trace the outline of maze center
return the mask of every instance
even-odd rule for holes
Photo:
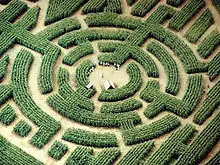
[[[47,0],[0,0],[0,165],[169,165],[220,165],[220,35],[220,0],[214,0]]]

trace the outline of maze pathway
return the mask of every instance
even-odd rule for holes
[[[130,165],[220,165],[220,42],[220,1],[214,0],[68,0],[0,0],[0,165]]]

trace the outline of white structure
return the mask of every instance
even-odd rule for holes
[[[105,90],[111,89],[115,89],[115,86],[112,80],[107,80],[104,82],[104,86]]]
[[[93,86],[94,85],[90,82],[86,87],[87,89],[91,89]]]

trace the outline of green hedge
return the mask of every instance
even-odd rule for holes
[[[13,132],[22,137],[26,137],[32,129],[32,127],[24,120],[20,120],[15,126],[13,129]]]
[[[190,140],[193,136],[195,132],[196,131],[194,127],[190,125],[185,125],[185,126],[180,128],[171,134],[161,146],[153,153],[147,158],[144,164],[147,165],[162,165],[169,164],[169,163],[183,152],[185,151],[186,145]],[[188,157],[189,159],[192,157]]]
[[[7,126],[11,124],[16,118],[17,116],[15,111],[14,108],[12,108],[8,103],[7,105],[3,107],[0,111],[0,122],[5,125]]]
[[[51,95],[47,100],[48,104],[57,112],[63,116],[71,120],[73,120],[87,125],[99,127],[120,127],[122,122],[130,120],[133,124],[139,124],[141,121],[139,115],[135,112],[130,112],[114,114],[106,114],[94,113],[90,111],[77,107],[75,107],[69,104],[65,99],[58,95]]]
[[[135,127],[127,129],[122,129],[122,135],[124,139],[125,144],[127,145],[131,145],[139,143],[153,139],[163,135],[166,133],[170,132],[176,128],[181,124],[178,118],[170,115],[167,115],[161,119],[154,122],[148,125],[142,125],[139,127]]]
[[[85,2],[85,0],[79,0],[75,1],[69,0],[62,1],[58,0],[50,0],[49,3],[49,7],[48,5],[46,16],[44,22],[45,25],[49,25],[49,24],[53,23],[62,19],[70,16],[80,8]]]
[[[100,109],[100,112],[103,113],[120,113],[132,111],[136,110],[142,107],[142,102],[138,100],[133,98],[131,98],[124,100],[124,101],[112,103],[103,103]]]
[[[179,7],[185,0],[166,0],[167,4],[175,7]]]
[[[146,142],[135,145],[127,152],[125,156],[124,155],[120,161],[119,161],[118,165],[139,165],[141,160],[144,160],[145,157],[149,155],[152,150],[154,146],[154,142],[150,141],[148,142]]]
[[[77,129],[71,128],[73,129],[67,129],[67,130],[62,137],[62,140],[65,140],[74,143],[87,146],[100,147],[114,147],[118,146],[117,143],[117,139],[115,135],[114,134],[106,133],[98,133],[87,131],[81,129]]]
[[[202,58],[208,58],[213,52],[220,44],[220,34],[218,30],[216,29],[214,29],[198,46],[197,50],[199,54]]]
[[[219,142],[220,138],[220,113],[218,113],[213,120],[211,120],[208,124],[198,135],[192,142],[191,144],[186,147],[185,146],[185,151],[182,152],[175,163],[175,165],[197,164],[200,164],[202,160],[208,156],[208,155],[212,150],[215,145]]]
[[[182,29],[187,22],[192,19],[192,17],[197,14],[199,10],[205,6],[205,2],[202,0],[190,0],[174,17],[172,17],[169,23],[169,27],[178,31]]]
[[[60,128],[60,123],[39,108],[30,96],[28,86],[28,75],[29,69],[33,60],[33,56],[29,51],[22,49],[17,55],[15,61],[13,65],[11,79],[12,84],[13,88],[13,99],[20,109],[24,115],[25,116],[34,123],[40,128],[36,134],[32,137],[31,142],[34,145],[39,148],[42,148],[44,145],[48,143],[51,138],[55,135]]]
[[[48,152],[48,155],[57,160],[59,160],[66,154],[68,150],[68,146],[67,145],[62,143],[62,142],[56,140],[51,147]]]
[[[141,72],[140,71],[139,67],[134,63],[130,63],[127,68],[127,72],[130,78],[130,81],[124,86],[120,88],[110,89],[102,91],[98,98],[99,101],[116,101],[125,99],[130,97],[134,95],[140,88],[142,84]]]
[[[203,77],[201,75],[197,75],[195,76],[189,76],[188,81],[188,85],[186,89],[186,91],[182,99],[179,99],[168,94],[166,94],[160,91],[160,86],[159,82],[155,80],[151,80],[147,82],[147,85],[145,89],[141,92],[140,97],[144,100],[148,102],[151,102],[147,107],[144,113],[146,117],[151,118],[155,117],[157,115],[163,111],[167,110],[168,111],[172,112],[180,116],[185,118],[189,116],[195,109],[196,107],[199,103],[200,102],[204,87]]]
[[[140,2],[139,0],[132,9],[131,12],[132,15],[137,16],[144,17],[147,13],[148,12],[153,8],[156,6],[159,1],[160,0],[140,0]]]
[[[9,56],[8,55],[0,59],[0,81],[3,79],[6,74],[7,68],[8,63],[9,65]]]
[[[218,82],[209,90],[207,95],[205,99],[202,103],[194,117],[193,121],[197,124],[201,124],[200,125],[204,123],[206,119],[210,117],[217,108],[219,107],[220,103],[220,81],[216,81]]]
[[[10,47],[11,46],[15,43],[15,37],[13,35],[3,32],[2,32],[0,36],[1,43],[0,52],[0,58]]]
[[[219,151],[214,155],[215,156],[210,159],[212,160],[208,160],[210,161],[205,164],[207,165],[214,165],[219,163],[220,161],[220,151]]]
[[[12,144],[8,141],[2,136],[0,134],[0,156],[1,158],[0,163],[3,165],[37,165],[43,165],[43,163],[33,157],[29,154],[25,152],[16,146]]]
[[[80,28],[81,26],[78,20],[76,19],[70,18],[66,18],[64,19],[59,21],[48,26],[43,30],[37,33],[37,35],[38,37],[50,40],[50,41],[64,34],[73,30],[76,30]]]
[[[209,80],[211,81],[215,79],[219,74],[220,76],[220,52],[218,53],[217,54],[209,63],[208,66],[208,70]]]
[[[12,89],[11,85],[6,85],[0,84],[0,92],[1,90],[0,95],[0,105],[4,104],[12,95]]]
[[[0,4],[5,5],[11,1],[12,0],[0,0]]]
[[[206,31],[214,22],[211,11],[208,9],[206,9],[202,14],[190,27],[187,31],[184,36],[188,39],[187,40],[193,43],[197,42],[199,39]]]
[[[167,93],[169,93],[175,95],[177,94],[180,88],[180,77],[177,64],[176,63],[172,57],[166,49],[160,44],[156,42],[150,42],[147,46],[147,50],[153,54],[161,63],[163,66],[165,70],[165,72],[167,76],[168,81],[167,82],[166,89],[165,89]]]

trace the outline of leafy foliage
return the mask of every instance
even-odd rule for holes
[[[0,112],[0,122],[3,123],[3,124],[8,126],[9,125],[14,121],[17,116],[15,110],[8,104],[5,106],[4,106]]]
[[[66,154],[68,150],[68,146],[59,141],[55,141],[48,152],[48,156],[49,155],[54,158],[54,159],[59,160]]]
[[[13,132],[22,137],[26,137],[28,134],[32,129],[32,127],[24,120],[20,120],[15,126],[13,130]]]

